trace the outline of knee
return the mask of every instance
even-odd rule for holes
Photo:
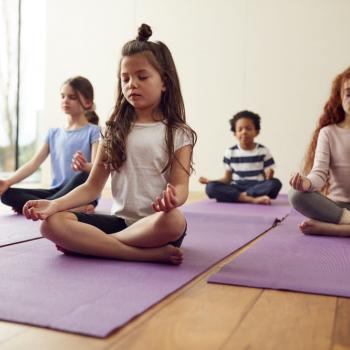
[[[57,214],[54,214],[43,221],[40,227],[40,231],[43,237],[44,237],[51,240],[55,237],[59,218],[60,217],[59,213],[55,213]]]
[[[305,197],[306,193],[304,192],[298,191],[292,188],[292,189],[289,190],[288,195],[288,199],[290,204],[296,209],[297,209],[303,206],[303,204],[305,201]]]
[[[278,194],[282,187],[282,184],[280,180],[276,178],[273,178],[269,181],[271,181],[271,185],[272,189],[271,194],[271,198],[276,198]]]
[[[176,209],[174,209],[169,212],[163,213],[161,213],[160,218],[158,222],[159,226],[164,230],[166,230],[167,235],[169,235],[169,239],[172,240],[176,240],[183,232],[185,228],[186,224],[186,220],[183,214],[180,210]]]
[[[40,228],[40,231],[43,237],[55,242],[56,241],[60,239],[62,225],[64,224],[64,220],[66,220],[66,214],[68,214],[64,212],[61,212],[54,214],[43,221]]]
[[[217,187],[216,183],[212,182],[210,182],[206,185],[205,189],[206,193],[209,198],[215,198],[216,194],[216,185]]]
[[[10,205],[12,204],[13,190],[12,188],[8,188],[2,195],[1,193],[1,202],[6,205]]]
[[[282,188],[282,184],[280,180],[276,178],[272,178],[271,180],[273,184],[275,189],[278,191]]]

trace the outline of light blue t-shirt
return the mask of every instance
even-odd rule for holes
[[[71,164],[73,156],[77,151],[81,151],[89,163],[91,160],[91,144],[98,142],[100,135],[100,127],[96,125],[88,123],[86,126],[76,130],[66,130],[63,128],[50,128],[44,142],[48,144],[51,158],[51,163],[52,179],[51,188],[55,188],[65,184],[77,173],[72,169]]]

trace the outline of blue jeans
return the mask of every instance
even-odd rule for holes
[[[276,198],[282,186],[281,182],[277,178],[273,178],[269,180],[257,181],[250,180],[242,181],[238,181],[234,183],[230,184],[226,184],[216,181],[209,182],[206,186],[206,192],[209,198],[213,198],[220,202],[237,202],[241,193],[245,191],[248,196],[255,197],[266,195],[273,199]]]

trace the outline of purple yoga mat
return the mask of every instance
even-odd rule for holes
[[[0,248],[0,319],[98,337],[104,337],[123,325],[187,283],[225,257],[246,244],[272,226],[275,217],[262,217],[242,218],[225,215],[216,216],[211,214],[187,213],[188,233],[183,244],[185,257],[182,265],[178,266],[150,263],[125,262],[113,260],[66,256],[56,250],[51,242],[45,239]]]
[[[209,213],[233,215],[242,216],[272,216],[278,219],[282,219],[290,212],[291,208],[288,202],[287,195],[281,194],[274,200],[272,200],[272,205],[262,205],[242,203],[228,203],[218,202],[213,199],[209,199],[185,205],[183,209],[185,213],[199,212],[204,213]]]
[[[42,237],[39,230],[40,222],[34,222],[30,220],[26,220],[23,215],[16,214],[9,208],[4,207],[0,207],[0,247],[3,246],[20,242],[22,242]]]
[[[302,234],[299,230],[298,225],[305,218],[294,212],[280,224],[259,240],[250,248],[209,278],[209,282],[216,283],[283,290],[287,290],[319,294],[350,297],[350,238],[316,236],[309,236]]]
[[[39,238],[42,238],[40,231],[40,221],[35,222],[28,220],[22,215],[17,214],[13,212],[11,208],[3,206],[0,206],[0,247]],[[97,208],[96,207],[96,212],[101,213],[110,214],[110,210],[112,205],[111,199],[101,199]]]

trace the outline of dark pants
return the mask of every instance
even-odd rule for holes
[[[37,189],[15,188],[10,188],[1,195],[1,200],[3,204],[10,206],[18,213],[22,213],[22,210],[25,203],[30,200],[44,199],[51,200],[59,198],[68,193],[78,186],[82,184],[87,180],[89,173],[85,172],[81,172],[73,176],[65,185],[52,189]],[[97,204],[97,200],[95,200],[89,204],[96,206]]]
[[[107,234],[115,233],[121,231],[127,227],[125,220],[121,218],[114,215],[96,214],[92,214],[80,213],[74,212],[73,214],[77,217],[78,221],[87,224],[91,225],[98,228]],[[187,228],[187,222],[185,229],[183,233],[177,240],[169,242],[167,243],[176,247],[180,247],[186,234]]]
[[[274,179],[259,181],[253,181],[249,180],[245,181],[241,181],[230,184],[225,184],[217,181],[209,182],[206,186],[206,192],[209,198],[213,198],[220,202],[237,202],[241,193],[245,191],[248,196],[255,197],[266,195],[273,199],[276,198],[282,186],[281,182],[276,178],[272,178]]]

